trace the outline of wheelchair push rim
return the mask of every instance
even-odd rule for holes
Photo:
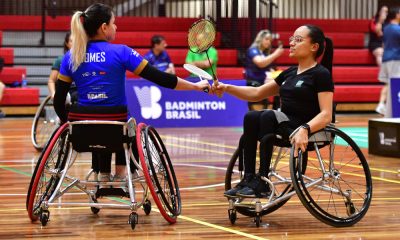
[[[170,223],[175,223],[177,217],[181,211],[181,204],[180,193],[175,174],[168,154],[165,147],[155,129],[143,123],[140,123],[137,128],[137,135],[136,133],[138,151],[145,178],[151,194],[162,216]]]
[[[50,140],[37,163],[34,174],[32,176],[31,183],[28,191],[27,200],[27,207],[28,215],[32,222],[38,220],[40,213],[42,203],[50,198],[54,191],[59,181],[59,177],[58,173],[64,168],[65,162],[67,155],[68,149],[64,149],[70,147],[67,143],[68,125],[65,124],[59,128]],[[56,156],[56,159],[52,158]]]
[[[337,227],[345,227],[353,225],[362,219],[368,210],[372,197],[372,183],[371,174],[366,160],[362,152],[352,139],[343,132],[336,128],[328,127],[310,136],[310,140],[319,133],[327,136],[331,141],[320,147],[315,147],[316,143],[310,149],[310,143],[307,152],[307,167],[303,175],[301,167],[304,160],[300,150],[297,158],[293,158],[295,149],[293,147],[291,151],[292,160],[290,164],[293,184],[297,194],[302,203],[311,214],[321,221],[329,225]]]

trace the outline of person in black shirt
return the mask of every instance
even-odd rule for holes
[[[281,99],[281,111],[270,110],[254,111],[248,112],[244,118],[243,135],[241,139],[241,146],[243,146],[245,171],[244,177],[238,185],[224,193],[225,196],[233,196],[260,197],[268,195],[270,191],[269,186],[261,180],[261,176],[267,177],[273,148],[273,140],[267,141],[261,141],[268,134],[275,134],[277,129],[284,127],[287,138],[297,127],[302,126],[296,134],[292,137],[291,142],[298,149],[305,151],[310,133],[320,130],[332,121],[333,96],[334,86],[332,78],[333,42],[325,36],[319,27],[311,25],[305,25],[296,29],[293,36],[289,38],[290,48],[289,56],[297,60],[299,65],[285,69],[275,80],[258,87],[238,86],[221,83],[212,87],[213,92],[220,95],[225,92],[244,100],[251,101],[258,101],[267,97],[279,94]],[[260,164],[259,173],[255,175],[255,164],[257,145],[257,141],[260,141]],[[323,57],[320,64],[316,61],[323,53]]]

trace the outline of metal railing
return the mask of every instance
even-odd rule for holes
[[[277,18],[303,18],[336,19],[340,18],[359,19],[369,18],[373,15],[377,8],[378,0],[270,0],[167,0],[28,0],[0,0],[0,15],[41,15],[44,10],[48,16],[66,16],[70,15],[77,10],[83,10],[93,3],[100,2],[112,6],[117,16],[130,16],[153,17],[165,16],[168,17],[188,17],[211,16],[212,18],[223,17],[234,17],[245,18],[250,17],[249,12],[252,5],[256,7],[256,17],[261,18],[268,18],[271,13],[268,9],[271,1],[276,7],[272,17]]]

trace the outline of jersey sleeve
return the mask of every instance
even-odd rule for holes
[[[323,69],[317,72],[315,76],[315,81],[316,91],[319,92],[334,92],[334,84],[331,75],[327,69],[323,68]]]
[[[71,57],[70,52],[67,52],[65,56],[63,57],[59,71],[58,79],[63,81],[67,83],[72,83],[72,72],[71,68],[70,59]]]
[[[257,49],[253,47],[248,49],[247,54],[250,60],[251,58],[251,61],[254,57],[259,55],[259,53]]]
[[[185,61],[186,63],[190,63],[194,61],[193,57],[193,53],[189,50],[186,57]]]
[[[137,75],[139,75],[147,64],[149,62],[145,59],[137,52],[133,49],[126,46],[123,46],[122,61],[126,68],[127,69]]]
[[[63,57],[64,56],[59,56],[53,63],[52,68],[51,66],[51,70],[54,70],[59,71],[60,69]]]
[[[165,52],[166,60],[167,63],[172,63],[171,59],[170,58],[170,57],[167,52]]]
[[[218,59],[218,55],[217,50],[213,47],[211,47],[208,51],[209,58],[215,63],[217,63]]]

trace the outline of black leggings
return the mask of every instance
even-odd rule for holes
[[[245,173],[251,173],[255,174],[255,165],[257,145],[257,141],[263,140],[260,149],[260,166],[259,173],[263,176],[267,176],[271,159],[273,147],[274,140],[273,136],[278,126],[278,123],[274,112],[270,110],[265,110],[261,111],[251,111],[246,114],[244,118],[244,131],[242,139],[242,143],[244,154]]]

